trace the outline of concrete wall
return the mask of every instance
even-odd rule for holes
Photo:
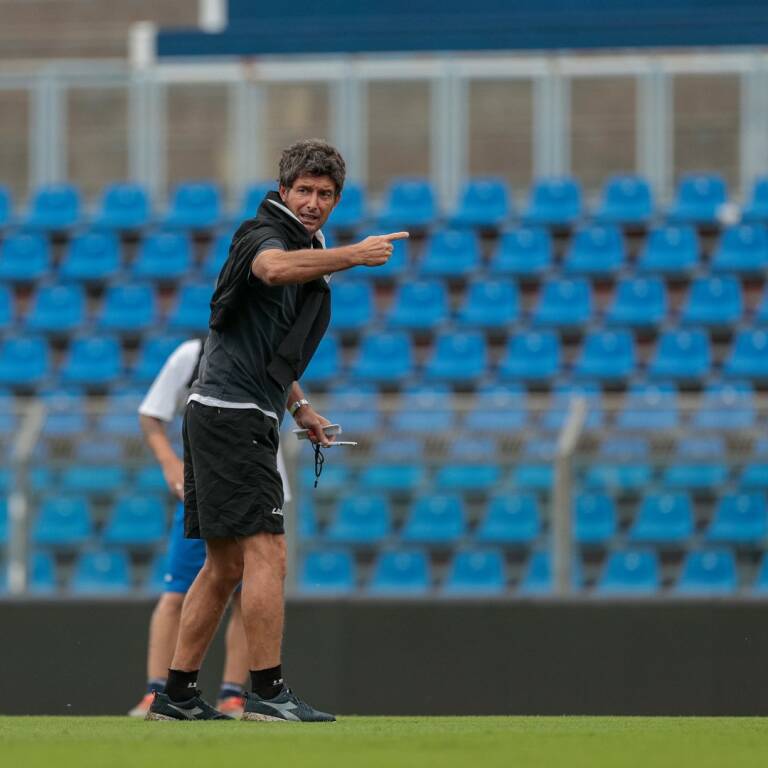
[[[288,604],[285,666],[289,683],[314,704],[344,714],[527,714],[768,715],[768,692],[763,679],[765,650],[768,645],[768,612],[762,602],[545,602],[425,601],[411,602],[293,601]],[[146,632],[151,602],[0,602],[0,670],[3,682],[1,714],[120,714],[135,703],[143,684]],[[219,638],[200,679],[203,689],[214,697],[221,668],[221,644]]]

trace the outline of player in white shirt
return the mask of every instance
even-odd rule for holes
[[[163,691],[167,672],[175,647],[182,604],[185,595],[205,561],[205,542],[201,539],[185,539],[184,534],[183,495],[183,461],[176,453],[167,434],[167,426],[184,405],[190,385],[196,377],[202,350],[202,340],[192,339],[183,343],[172,353],[155,379],[139,408],[139,416],[146,441],[161,467],[170,493],[179,499],[169,537],[164,591],[156,606],[150,622],[147,665],[147,687],[145,695],[129,714],[136,717],[144,717],[151,703],[155,690]],[[242,685],[248,676],[249,666],[238,591],[232,603],[231,616],[226,632],[226,658],[217,708],[221,711],[236,717],[242,712]],[[278,467],[283,483],[286,502],[291,499],[282,455],[278,453]]]

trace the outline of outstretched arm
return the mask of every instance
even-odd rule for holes
[[[371,236],[356,244],[328,249],[304,249],[293,251],[285,251],[278,249],[264,250],[254,258],[251,267],[253,275],[268,285],[282,285],[308,282],[327,274],[344,270],[356,266],[380,266],[387,262],[393,251],[393,241],[409,237],[407,231],[384,235]]]

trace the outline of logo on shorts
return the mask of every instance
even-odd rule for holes
[[[271,512],[272,515],[276,515],[283,516],[283,510],[280,508],[273,508]]]

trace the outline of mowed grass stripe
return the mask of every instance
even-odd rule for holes
[[[192,723],[147,723],[126,718],[72,717],[0,717],[1,765],[16,768],[91,768],[157,765],[210,768],[239,760],[269,765],[353,768],[404,766],[550,768],[735,768],[768,764],[768,721],[758,718],[701,718],[503,717],[435,718],[344,717],[334,724]]]

